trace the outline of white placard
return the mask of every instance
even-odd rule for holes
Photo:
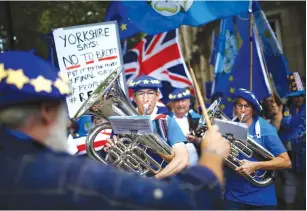
[[[72,91],[72,94],[66,98],[70,118],[72,118],[84,102],[91,94],[111,72],[115,70],[118,66],[123,65],[120,41],[118,31],[118,26],[116,21],[112,21],[102,23],[83,25],[64,28],[54,29],[53,34],[60,71],[67,74]],[[122,90],[127,94],[126,83],[123,72],[120,79]]]

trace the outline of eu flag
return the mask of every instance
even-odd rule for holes
[[[228,77],[216,77],[215,82],[216,85],[215,90],[218,90],[223,93],[222,100],[220,107],[225,114],[232,119],[233,105],[232,105],[236,91],[240,88],[244,88],[250,91],[250,53],[249,30],[249,13],[245,13],[239,15],[236,19],[237,27],[243,42],[238,54],[236,57],[233,67],[230,72],[226,76]],[[258,100],[261,100],[269,96],[270,96],[271,92],[264,66],[264,62],[261,55],[259,43],[255,36],[255,27],[253,27],[252,52],[253,50],[252,65],[252,90],[255,94]],[[217,73],[218,76],[222,73]],[[221,66],[224,67],[225,63]]]
[[[140,31],[128,17],[124,7],[123,8],[122,2],[118,1],[115,1],[111,2],[106,14],[105,21],[112,21],[116,20],[118,22],[120,39],[124,39],[134,35],[137,33],[141,32]]]
[[[162,33],[179,27],[182,25],[199,26],[218,19],[239,14],[240,13],[249,11],[250,1],[231,1],[227,0],[219,1],[199,1],[195,0],[183,1],[166,1],[144,0],[142,1],[122,1],[122,4],[125,6],[128,16],[139,29],[144,32],[151,35]]]
[[[280,46],[273,31],[272,30],[269,23],[259,5],[258,2],[254,1],[252,6],[254,17],[255,22],[259,35],[261,45],[263,48],[263,52],[265,61],[268,71],[272,76],[278,93],[281,98],[285,97],[288,93],[288,82],[287,77],[289,73],[288,68],[287,62],[283,54]]]
[[[216,79],[214,85],[214,92],[222,92],[228,85],[230,75],[236,63],[237,56],[241,47],[241,41],[240,35],[236,29],[235,31],[234,21],[234,17],[228,17],[223,19],[222,19],[220,27],[220,33],[218,39],[217,50],[216,55],[217,53],[215,64],[215,77]]]

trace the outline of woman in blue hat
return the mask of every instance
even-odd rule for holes
[[[284,106],[282,118],[280,125],[279,135],[281,139],[286,147],[290,156],[292,163],[292,168],[288,170],[284,170],[282,173],[284,185],[284,201],[287,207],[291,209],[294,205],[298,186],[305,187],[306,181],[306,100],[305,98],[306,92],[303,86],[300,76],[297,72],[289,74],[289,86],[290,90],[287,96],[287,102],[285,106]]]
[[[243,164],[235,170],[230,169],[226,169],[225,203],[227,209],[276,209],[277,202],[274,185],[273,183],[265,187],[257,187],[244,178],[243,175],[249,175],[256,170],[262,169],[263,170],[276,170],[290,167],[291,163],[287,152],[277,134],[276,129],[265,120],[259,116],[262,109],[255,95],[250,91],[241,88],[236,91],[236,98],[234,101],[234,112],[237,117],[237,121],[244,123],[248,126],[249,133],[253,138],[257,142],[273,154],[275,158],[269,161],[258,161],[253,158],[247,158],[240,154],[237,158],[243,161]]]

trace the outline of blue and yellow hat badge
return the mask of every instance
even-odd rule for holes
[[[67,75],[59,71],[46,61],[30,52],[16,51],[8,51],[0,54],[0,107],[21,103],[34,102],[44,100],[63,99],[70,94]]]
[[[175,89],[170,95],[169,93],[169,100],[173,101],[174,100],[178,100],[191,98],[192,97],[191,92],[188,88],[179,88]]]

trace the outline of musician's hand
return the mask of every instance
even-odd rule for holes
[[[158,179],[162,179],[167,177],[172,176],[176,174],[182,170],[189,165],[189,155],[186,147],[184,143],[180,143],[173,145],[174,158],[171,161],[164,169],[154,176]]]
[[[202,151],[215,151],[223,158],[229,157],[228,156],[230,152],[230,146],[228,142],[221,134],[218,130],[218,129],[217,125],[212,125],[212,127],[208,130],[206,132],[204,136],[204,140],[202,141],[201,142],[201,147]]]
[[[245,160],[241,160],[242,164],[239,168],[238,166],[235,170],[240,174],[243,175],[251,175],[256,169],[257,171],[257,162],[254,162],[250,161],[243,159]]]
[[[199,138],[195,136],[190,135],[186,135],[187,140],[192,143],[200,143],[201,142],[201,138]]]
[[[114,145],[115,144],[117,143],[117,137],[115,134],[112,138],[112,139],[108,137],[106,139],[107,143],[106,144],[103,148],[103,149],[105,152],[109,152],[109,151]]]

